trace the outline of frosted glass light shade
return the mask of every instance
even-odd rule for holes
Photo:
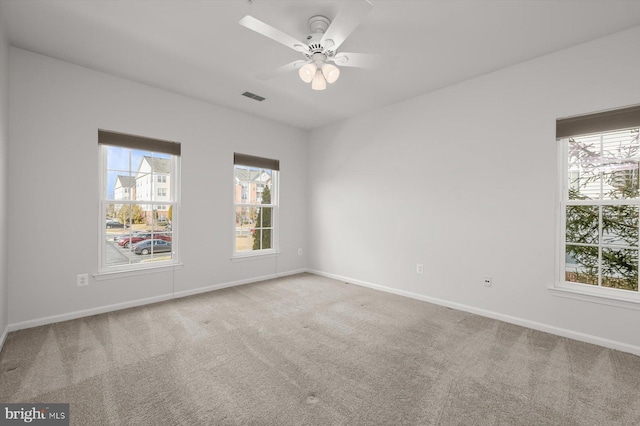
[[[326,63],[322,65],[322,72],[324,76],[324,77],[328,83],[334,83],[338,78],[340,74],[340,72],[339,68],[331,64],[327,63]]]
[[[320,69],[317,69],[314,77],[312,81],[312,89],[315,90],[325,90],[326,88],[326,81]]]
[[[313,79],[316,74],[316,72],[317,68],[315,64],[309,63],[310,64],[306,64],[299,69],[299,75],[302,80],[306,83],[310,83]]]

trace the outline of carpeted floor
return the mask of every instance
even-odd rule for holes
[[[11,333],[0,356],[0,402],[70,402],[71,425],[511,425],[640,425],[640,357],[579,342],[469,314],[312,275],[303,274]]]

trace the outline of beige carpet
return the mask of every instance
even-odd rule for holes
[[[0,402],[70,402],[71,425],[547,425],[640,425],[640,357],[562,338],[489,319],[308,274],[304,274],[11,333],[0,356]]]

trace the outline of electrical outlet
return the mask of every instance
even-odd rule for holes
[[[89,278],[88,274],[78,274],[77,277],[77,286],[87,286],[89,283]]]
[[[303,252],[303,250],[304,249],[300,248],[298,250],[298,255],[301,256],[302,256]]]
[[[423,264],[416,264],[416,273],[419,274],[423,274],[424,268],[423,269]]]
[[[484,276],[483,279],[483,285],[486,287],[491,287],[492,285],[492,277],[490,276]]]

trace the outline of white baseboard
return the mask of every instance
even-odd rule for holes
[[[307,269],[306,272],[317,275],[377,290],[431,303],[475,314],[513,324],[563,337],[629,353],[640,356],[640,347],[583,333],[562,328],[551,325],[502,314],[492,311],[428,296],[371,283],[321,271]]]
[[[212,291],[276,278],[306,272],[305,268],[285,272],[219,284],[162,295],[114,304],[67,313],[34,319],[17,323],[9,324],[6,328],[2,336],[0,343],[4,343],[4,339],[9,332],[29,328],[100,314],[164,301]]]
[[[296,270],[293,270],[276,274],[271,274],[263,276],[240,280],[203,287],[176,292],[174,297],[179,298],[198,294],[241,285],[264,281],[277,278],[306,272],[306,269],[300,269]]]
[[[70,320],[130,308],[169,300],[173,298],[173,294],[166,294],[152,297],[103,306],[62,314],[39,318],[8,325],[9,331],[14,331]]]

